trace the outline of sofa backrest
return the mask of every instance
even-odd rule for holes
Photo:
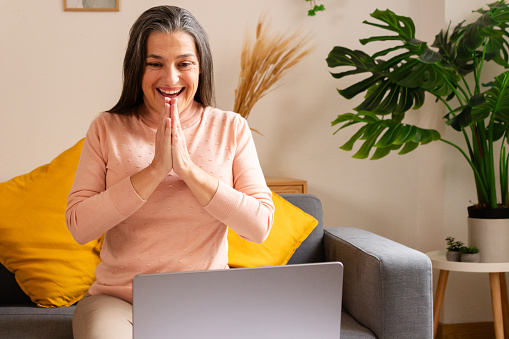
[[[318,221],[318,225],[296,251],[287,264],[300,264],[307,263],[322,262],[325,260],[324,255],[323,239],[324,233],[323,218],[323,214],[321,202],[316,196],[309,194],[281,194],[282,197],[305,212],[313,216]]]

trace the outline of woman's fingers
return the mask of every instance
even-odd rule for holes
[[[185,174],[184,171],[189,170],[192,164],[187,148],[185,139],[184,134],[181,127],[177,103],[177,100],[172,100],[170,110],[171,128],[172,140],[171,138],[172,145],[173,165],[173,169],[175,173],[181,176]]]
[[[165,98],[165,102],[164,107],[161,113],[159,122],[159,126],[162,127],[167,127],[168,120],[170,117],[170,100],[169,98]]]
[[[156,133],[155,148],[155,152],[154,156],[153,165],[157,168],[168,173],[172,170],[171,142],[170,110],[171,107],[170,100],[166,97],[164,107],[161,113],[158,128]]]

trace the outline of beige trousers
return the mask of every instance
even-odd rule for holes
[[[75,339],[130,339],[133,337],[132,316],[132,304],[123,300],[109,295],[101,294],[92,296],[87,293],[78,303],[74,312],[73,319],[73,334]]]

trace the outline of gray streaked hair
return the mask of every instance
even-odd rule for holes
[[[142,80],[145,69],[147,50],[146,44],[150,34],[156,32],[172,33],[177,32],[183,32],[189,34],[194,40],[198,56],[200,70],[198,87],[194,100],[206,106],[213,106],[215,99],[213,79],[213,62],[207,34],[193,15],[187,10],[174,6],[158,6],[145,11],[136,21],[131,28],[123,65],[123,88],[118,103],[108,112],[112,113],[129,114],[135,112],[134,108],[143,102]]]

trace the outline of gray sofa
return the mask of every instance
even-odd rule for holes
[[[342,261],[345,270],[341,324],[341,339],[377,338],[382,339],[399,339],[408,338],[423,339],[432,338],[433,331],[432,316],[432,269],[430,260],[422,253],[387,239],[357,228],[341,227],[323,228],[322,207],[319,199],[310,194],[290,194],[282,196],[290,202],[315,217],[320,222],[317,227],[298,249],[290,260],[289,264],[329,261]],[[65,339],[72,338],[71,320],[74,307],[55,309],[44,309],[35,307],[17,285],[12,274],[0,264],[0,337],[5,339],[26,338],[38,338]]]

